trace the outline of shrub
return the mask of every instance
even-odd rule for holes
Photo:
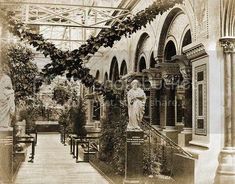
[[[127,106],[122,106],[121,104],[117,103],[111,108],[113,109],[110,109],[106,118],[102,120],[102,136],[100,140],[100,149],[99,158],[103,161],[112,165],[116,172],[123,175],[125,170],[125,152],[126,134],[126,130],[128,118],[127,111]]]
[[[63,105],[70,99],[70,93],[68,89],[67,90],[66,86],[59,85],[55,87],[53,93],[53,97],[52,99],[56,101],[58,104]]]
[[[38,92],[40,87],[42,83],[42,81],[39,77],[39,72],[36,64],[33,63],[34,57],[32,50],[21,44],[14,44],[6,46],[3,50],[3,59],[8,69],[8,73],[12,81],[13,87],[15,92],[15,96],[16,104],[18,104],[20,100],[25,101],[29,98],[33,97],[35,94],[35,92]]]
[[[76,135],[80,137],[85,137],[87,134],[87,132],[85,128],[86,120],[86,112],[85,105],[81,98],[78,104],[79,105],[72,106],[70,110],[70,117],[71,123],[73,127],[73,130]]]

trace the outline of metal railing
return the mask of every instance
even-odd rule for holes
[[[174,150],[178,151],[178,153],[182,154],[187,157],[189,158],[193,158],[192,154],[190,154],[190,153],[186,151],[181,147],[169,138],[154,127],[149,123],[147,121],[143,120],[142,123],[142,128],[144,128],[144,130],[147,130],[143,127],[145,127],[150,131],[161,139],[165,141],[166,143],[174,148]]]

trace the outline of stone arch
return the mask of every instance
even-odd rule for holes
[[[160,58],[165,58],[164,56],[165,48],[161,46],[165,45],[166,47],[166,42],[168,41],[169,37],[175,36],[176,34],[176,44],[175,42],[176,49],[176,53],[179,54],[181,53],[181,43],[182,35],[186,34],[185,33],[185,28],[189,29],[192,31],[191,27],[192,25],[191,19],[190,18],[181,7],[175,7],[175,8],[171,10],[168,14],[165,19],[162,27],[158,44],[157,55]],[[178,21],[180,21],[186,25],[182,25],[184,26],[179,29],[181,29],[177,34],[176,29],[177,31],[176,26]],[[192,33],[191,34],[191,41],[192,39]]]
[[[137,44],[135,55],[134,68],[135,73],[138,69],[138,66],[140,59],[141,54],[144,54],[140,51],[142,51],[144,43],[146,42],[149,37],[149,34],[145,32],[140,36],[138,43]]]
[[[168,30],[170,26],[172,21],[176,15],[182,11],[180,8],[176,8],[174,9],[169,13],[164,22],[160,36],[159,44],[158,53],[159,56],[164,56],[164,47],[161,46],[164,45],[165,45],[165,40],[167,39],[168,31]]]
[[[128,71],[127,70],[127,65],[125,60],[123,60],[121,66],[120,72],[120,76],[122,76],[126,75]]]
[[[114,82],[118,80],[119,80],[119,70],[117,58],[114,56],[111,63],[109,76],[109,80],[110,80]]]

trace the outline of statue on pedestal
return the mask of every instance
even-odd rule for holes
[[[5,128],[6,128],[10,127],[11,121],[11,116],[13,116],[15,112],[15,104],[14,100],[15,100],[13,87],[12,84],[11,80],[9,76],[3,73],[2,69],[0,67],[0,127]]]
[[[146,96],[143,90],[137,85],[139,85],[139,81],[137,80],[133,80],[131,84],[131,88],[132,87],[128,92],[127,94],[128,106],[129,122],[127,128],[129,130],[136,131],[141,130],[140,126],[139,125],[141,122],[142,121],[145,110]]]

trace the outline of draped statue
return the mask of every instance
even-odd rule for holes
[[[10,127],[11,121],[11,117],[15,112],[15,104],[14,99],[15,101],[13,86],[12,88],[12,83],[10,78],[8,75],[4,74],[0,71],[0,127],[6,128]]]
[[[129,130],[141,130],[140,126],[139,125],[141,122],[143,118],[144,112],[145,110],[146,96],[143,90],[139,86],[138,88],[139,82],[140,81],[134,80],[133,80],[131,84],[131,88],[132,87],[128,92],[127,94],[128,106],[129,122],[127,128]]]

